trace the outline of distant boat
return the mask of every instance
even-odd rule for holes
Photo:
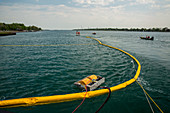
[[[154,40],[154,37],[149,38],[147,37],[140,37],[141,39],[150,40]]]
[[[77,31],[76,34],[76,36],[80,36],[80,32]]]
[[[91,33],[94,35],[96,35],[96,32]]]

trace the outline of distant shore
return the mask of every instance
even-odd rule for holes
[[[0,23],[0,36],[17,35],[16,34],[16,33],[21,32],[32,32],[41,31],[42,29],[38,27],[34,26],[25,26],[24,24],[20,23],[14,23],[10,24]]]
[[[145,32],[170,32],[170,29],[167,27],[163,27],[165,28],[95,28],[81,29],[74,29],[72,30],[83,31],[130,31]]]
[[[0,29],[0,36],[5,36],[12,35],[16,35],[16,33],[25,32],[38,32],[33,30],[29,30],[17,31],[1,31]]]
[[[41,31],[42,29],[38,27],[34,26],[25,26],[24,24],[20,23],[11,23],[13,24],[0,23],[0,36],[17,35],[16,34],[16,33],[21,32],[32,32]]]
[[[0,31],[0,36],[5,36],[12,35],[16,35],[16,32],[12,31]]]

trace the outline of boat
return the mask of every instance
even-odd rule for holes
[[[96,32],[91,33],[94,35],[96,35]]]
[[[76,31],[76,36],[80,36],[80,32]]]
[[[150,40],[154,40],[154,37],[148,38],[150,37],[140,37],[141,39]]]

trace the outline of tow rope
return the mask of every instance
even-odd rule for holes
[[[138,84],[142,89],[145,95],[147,95],[147,96],[146,97],[147,100],[153,113],[154,113],[153,109],[150,104],[149,99],[148,101],[147,97],[148,96],[150,99],[155,105],[159,110],[161,113],[164,113],[162,110],[151,97],[146,91],[140,83],[136,80],[136,81]]]

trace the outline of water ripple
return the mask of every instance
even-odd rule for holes
[[[59,94],[63,94],[77,92],[82,91],[75,88],[73,83],[89,75],[93,74],[100,75],[106,78],[106,83],[103,85],[109,86],[113,86],[114,84],[118,84],[123,81],[129,80],[133,76],[135,72],[134,65],[131,58],[120,52],[116,50],[99,45],[74,45],[72,46],[64,46],[48,47],[44,46],[38,47],[6,47],[0,48],[4,51],[2,54],[0,63],[1,67],[0,71],[1,73],[0,80],[2,81],[0,84],[1,88],[0,92],[1,96],[5,96],[6,99],[36,96],[54,95]],[[70,37],[65,36],[65,37],[58,35],[57,38],[53,37],[37,37],[36,42],[34,37],[30,38],[29,40],[25,40],[20,37],[15,39],[19,44],[37,44],[38,42],[42,44],[63,44],[92,43],[95,41],[84,38]]]

